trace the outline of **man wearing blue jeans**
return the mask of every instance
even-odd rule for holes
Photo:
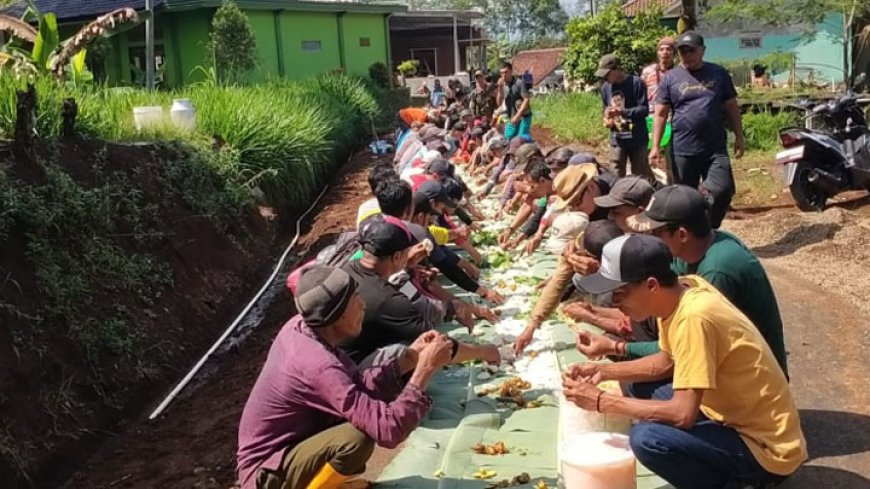
[[[532,116],[530,105],[531,94],[523,81],[513,76],[513,65],[509,62],[505,62],[500,71],[501,78],[497,95],[497,103],[500,107],[503,102],[506,109],[507,120],[505,124],[504,135],[505,139],[509,141],[517,136],[530,135]]]
[[[770,348],[753,323],[710,284],[696,274],[678,278],[671,268],[672,256],[665,242],[651,235],[625,235],[606,243],[598,273],[580,279],[578,286],[590,293],[601,294],[612,291],[614,304],[634,321],[653,316],[659,319],[659,353],[635,360],[615,363],[582,363],[574,365],[563,376],[564,397],[584,409],[630,417],[638,421],[629,434],[632,451],[642,464],[678,489],[729,489],[758,488],[777,483],[796,471],[808,457],[798,412],[788,383]],[[610,395],[596,387],[601,381],[648,382],[661,380],[673,374],[673,396],[655,395],[649,400]]]
[[[665,73],[658,88],[654,118],[652,146],[649,159],[655,164],[661,164],[662,158],[660,143],[669,114],[673,111],[672,129],[673,173],[674,182],[697,188],[712,200],[710,218],[714,229],[718,229],[729,208],[735,189],[730,159],[727,150],[726,122],[735,135],[734,156],[739,159],[743,156],[745,145],[740,112],[732,79],[724,67],[703,61],[705,46],[703,37],[691,31],[682,34],[676,42],[682,64]]]

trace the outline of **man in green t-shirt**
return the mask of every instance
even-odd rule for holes
[[[786,375],[788,375],[786,352],[784,343],[783,324],[774,291],[759,259],[735,235],[719,230],[712,230],[707,213],[707,201],[697,189],[683,185],[672,185],[655,192],[647,209],[641,214],[628,219],[628,225],[634,232],[645,232],[655,235],[665,242],[674,256],[673,271],[679,275],[699,275],[710,283],[744,313],[760,331]]]

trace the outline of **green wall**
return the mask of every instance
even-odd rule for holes
[[[243,11],[247,15],[256,39],[257,51],[257,66],[247,74],[246,79],[251,82],[261,81],[279,76],[280,72],[275,16],[272,11],[265,11],[261,10],[253,11]]]
[[[341,68],[338,33],[338,22],[336,13],[316,12],[305,12],[283,11],[280,17],[280,28],[282,36],[283,56],[286,78],[302,78],[310,75]],[[302,41],[321,41],[321,51],[302,51]]]
[[[357,14],[347,13],[343,20],[344,28],[346,69],[348,73],[353,74],[367,76],[369,66],[378,61],[388,63],[387,56],[387,41],[384,27],[385,19],[382,14]],[[360,38],[368,38],[371,46],[365,47],[360,47]]]
[[[204,75],[198,71],[194,72],[197,67],[202,66],[207,70],[211,68],[212,64],[206,48],[211,20],[215,9],[200,9],[190,11],[166,14],[158,17],[157,22],[161,22],[163,16],[172,17],[171,23],[167,26],[164,43],[169,40],[170,45],[166,47],[168,85],[173,86],[204,80]]]

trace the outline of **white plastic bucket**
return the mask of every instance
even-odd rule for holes
[[[138,131],[159,125],[163,118],[163,108],[160,106],[145,106],[141,107],[134,107],[133,110],[134,123],[137,130]]]
[[[170,111],[170,117],[173,123],[178,127],[187,130],[194,130],[196,127],[196,111],[190,99],[174,99],[172,107]]]
[[[630,418],[618,415],[600,413],[593,411],[584,410],[565,398],[560,392],[557,397],[559,404],[559,442],[569,441],[577,436],[592,432],[607,432],[627,434],[631,428],[632,422]]]
[[[560,445],[559,454],[561,465],[561,473],[565,489],[637,489],[636,460],[630,448],[629,439],[626,435],[603,432],[593,432],[573,437]]]

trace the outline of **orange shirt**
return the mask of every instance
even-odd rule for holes
[[[421,108],[411,107],[407,107],[399,111],[399,117],[409,126],[415,122],[417,122],[425,124],[428,120],[428,116],[427,111]]]

